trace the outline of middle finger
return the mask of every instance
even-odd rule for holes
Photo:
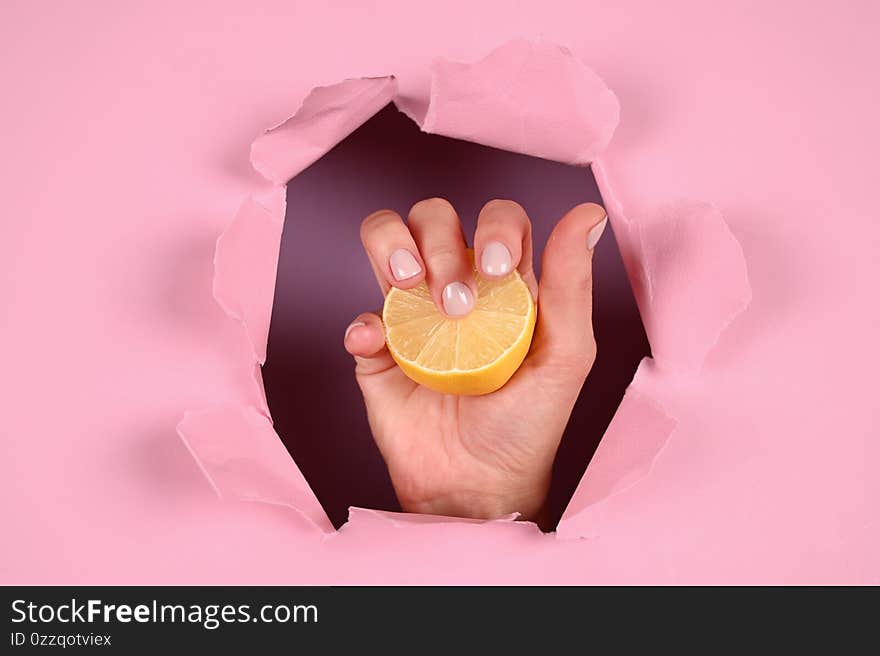
[[[469,255],[458,215],[450,203],[444,199],[434,198],[417,202],[409,212],[408,225],[427,269],[427,284],[436,305],[447,315],[453,317],[466,315],[473,309],[477,290],[471,259]]]

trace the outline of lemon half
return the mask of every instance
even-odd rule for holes
[[[487,279],[476,273],[478,292],[474,310],[462,318],[448,318],[438,310],[424,282],[410,290],[392,288],[386,297],[383,312],[387,344],[391,355],[407,376],[416,382],[438,392],[459,395],[481,395],[496,391],[510,379],[522,363],[530,347],[536,320],[536,307],[530,291],[517,271],[501,279]]]

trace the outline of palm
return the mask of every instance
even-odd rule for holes
[[[437,514],[460,514],[463,507],[473,509],[474,499],[480,499],[479,515],[496,516],[516,511],[528,517],[536,514],[548,486],[553,457],[582,380],[572,380],[570,366],[560,368],[538,362],[533,357],[525,363],[509,383],[497,392],[484,396],[454,396],[441,394],[409,381],[398,367],[393,367],[370,380],[361,381],[373,433],[386,461],[400,503],[405,510]]]

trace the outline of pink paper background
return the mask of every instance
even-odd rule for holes
[[[0,10],[4,216],[0,238],[4,306],[2,329],[2,583],[737,582],[880,582],[878,402],[876,396],[878,310],[872,303],[880,230],[868,198],[876,174],[878,87],[873,67],[879,53],[871,29],[880,16],[874,3],[727,3],[722,7],[691,3],[546,3],[513,7],[508,3],[385,3],[386,10],[280,2],[222,11],[219,5],[7,4]],[[214,242],[248,195],[271,192],[248,162],[250,142],[266,127],[286,119],[311,87],[350,77],[396,74],[402,95],[423,95],[434,56],[471,62],[516,36],[543,37],[568,46],[607,82],[621,102],[621,122],[596,174],[610,186],[627,217],[660,217],[682,197],[710,202],[722,213],[744,252],[752,288],[751,306],[723,334],[701,374],[646,371],[637,391],[658,400],[678,420],[671,436],[640,478],[582,516],[571,540],[545,536],[526,523],[408,523],[360,509],[337,535],[312,530],[308,520],[284,507],[217,501],[174,429],[185,410],[225,402],[261,406],[252,381],[253,344],[211,299]],[[638,410],[659,424],[665,421],[641,405]]]

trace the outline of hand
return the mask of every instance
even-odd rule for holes
[[[607,222],[603,208],[591,203],[575,206],[556,224],[544,251],[540,284],[532,269],[531,223],[522,207],[512,201],[492,200],[480,212],[474,241],[475,259],[483,276],[504,276],[516,267],[537,300],[538,320],[530,352],[514,376],[499,390],[486,396],[456,396],[440,394],[414,383],[399,369],[386,348],[381,318],[375,313],[362,313],[347,329],[343,343],[356,360],[355,374],[365,400],[371,432],[384,458],[401,507],[410,512],[477,518],[495,518],[517,512],[524,518],[539,521],[549,487],[554,457],[574,404],[597,353],[592,327],[592,250]],[[391,286],[409,289],[425,280],[439,309],[451,317],[467,314],[473,307],[476,287],[459,218],[449,202],[434,198],[413,205],[406,225],[399,215],[386,209],[368,216],[361,225],[361,238],[379,284],[386,295]]]

